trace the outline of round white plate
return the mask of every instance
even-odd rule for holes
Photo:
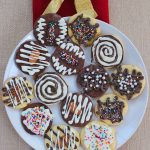
[[[141,68],[146,79],[146,83],[147,83],[143,93],[136,99],[134,100],[129,101],[129,109],[127,114],[124,119],[124,122],[116,128],[117,148],[117,149],[123,145],[135,132],[139,126],[141,122],[145,112],[148,100],[149,91],[147,74],[145,66],[143,61],[137,49],[127,37],[117,29],[110,25],[98,20],[98,24],[99,23],[102,30],[102,34],[110,34],[118,36],[121,38],[124,44],[125,55],[124,56],[123,64],[132,64],[136,65]],[[20,117],[21,112],[8,107],[6,107],[6,110],[9,118],[13,126],[17,132],[22,138],[27,143],[33,148],[37,150],[44,150],[45,148],[44,141],[42,137],[28,134],[23,128],[21,124]],[[10,58],[5,72],[4,81],[9,77],[20,75],[21,76],[25,76],[30,80],[33,82],[32,78],[24,74],[19,70],[17,68],[15,64],[14,58],[15,52],[18,46],[25,41],[32,39],[34,39],[33,34],[31,31],[30,33],[25,36],[14,50]],[[54,116],[54,120],[53,124],[65,124],[61,117],[59,104],[56,104],[49,108],[53,111]],[[77,86],[76,81],[76,76],[71,76],[69,77],[64,77],[64,78],[69,86],[69,91],[72,92],[76,92],[80,90]],[[90,64],[90,47],[85,50],[86,57],[86,61],[85,65],[86,65]],[[48,47],[50,53],[54,52],[54,47]],[[54,71],[50,66],[46,71]],[[79,131],[81,129],[75,128]],[[108,92],[111,92],[110,88]],[[93,117],[93,120],[97,118]],[[80,150],[82,150],[82,147],[80,147]]]

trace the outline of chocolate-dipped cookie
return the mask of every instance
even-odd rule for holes
[[[68,122],[68,124],[73,126],[80,127],[84,126],[91,120],[93,113],[93,105],[91,99],[87,96],[83,94],[77,93],[69,93],[67,96],[66,100],[62,102],[61,107],[61,113],[62,117],[67,124]]]
[[[15,109],[20,109],[25,107],[30,103],[34,96],[33,92],[33,88],[32,83],[25,78],[27,77],[21,77],[17,76],[19,77],[12,77],[6,80],[4,83],[2,90],[2,100],[6,106],[13,107]]]
[[[96,98],[101,96],[106,92],[110,85],[110,79],[109,75],[106,71],[102,66],[92,65],[88,65],[90,66],[87,66],[81,70],[77,78],[77,82],[83,89],[84,93],[85,93],[90,96]]]
[[[47,14],[42,16],[35,22],[33,32],[36,39],[42,44],[47,46],[51,46],[56,45],[56,40],[57,38],[63,40],[64,40],[67,34],[67,24],[64,19],[60,16],[56,14],[50,13],[51,14]]]
[[[117,65],[121,64],[122,60],[123,60],[124,52],[122,44],[119,39],[118,39],[115,37],[111,35],[103,35],[105,36],[101,36],[96,39],[93,43],[92,48],[92,55],[94,56],[92,56],[95,61],[101,65],[105,67],[109,67],[110,68],[115,66],[119,66]]]
[[[70,38],[71,36],[72,41],[76,43],[77,44],[82,44],[86,46],[88,46],[92,44],[94,40],[95,39],[99,36],[101,31],[100,30],[99,24],[98,24],[94,18],[91,18],[87,16],[84,14],[77,14],[69,18],[69,27],[68,31]]]
[[[49,150],[78,150],[80,143],[80,137],[78,132],[74,129],[69,126],[63,125],[56,125],[58,126],[53,126],[44,136],[46,149]]]
[[[15,60],[17,67],[24,73],[33,76],[35,76],[43,72],[50,64],[50,54],[48,52],[47,48],[44,46],[43,46],[36,41],[27,41],[22,44],[21,45],[16,52],[16,55]]]
[[[123,100],[119,97],[113,94],[105,94],[107,95],[103,95],[101,98],[97,100],[97,104],[95,108],[95,113],[99,119],[109,125],[118,125],[123,121],[124,117],[127,112],[128,108],[128,105],[126,100]]]
[[[107,124],[100,122],[96,121],[92,121],[94,122],[91,122],[84,127],[81,132],[81,143],[83,146],[85,150],[115,150],[116,144],[115,134],[115,130],[107,125]]]
[[[39,76],[36,80],[35,87],[34,85],[35,96],[42,102],[46,104],[51,104],[59,102],[63,100],[64,100],[67,95],[68,91],[68,87],[66,83],[58,74],[51,72],[47,72]]]
[[[144,89],[145,85],[145,79],[141,69],[134,65],[122,65],[117,68],[111,76],[112,76],[112,88],[115,94],[119,96],[124,99],[129,99],[127,100],[133,99],[140,95]]]
[[[29,134],[38,135],[44,136],[45,132],[49,130],[52,124],[53,120],[53,115],[51,111],[47,106],[40,103],[34,103],[29,105],[22,111],[21,116],[21,121],[24,128]]]
[[[69,75],[76,74],[83,68],[85,59],[84,51],[78,46],[72,43],[63,43],[59,46],[58,46],[54,52],[51,57],[51,63],[54,69],[60,74],[65,75]]]

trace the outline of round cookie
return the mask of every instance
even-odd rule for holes
[[[36,82],[34,87],[35,95],[40,101],[46,104],[51,104],[59,102],[63,100],[64,100],[67,95],[68,91],[68,87],[64,80],[57,74],[52,72],[48,72],[46,73],[45,73],[40,76],[36,79]]]
[[[94,121],[92,122],[91,122],[84,127],[81,132],[81,144],[83,145],[84,149],[89,150],[115,150],[116,145],[115,134],[115,130],[107,125],[108,124],[101,123],[103,122]]]
[[[35,76],[43,72],[50,64],[50,54],[48,52],[47,48],[44,46],[43,46],[36,41],[27,41],[22,44],[21,45],[16,52],[16,55],[15,60],[17,67],[24,73],[33,76]]]
[[[92,65],[88,65],[90,66],[87,66],[81,70],[77,78],[77,82],[83,89],[84,93],[85,93],[90,96],[96,98],[101,96],[106,92],[110,85],[110,79],[109,75],[106,71],[102,66]]]
[[[79,45],[80,44],[82,44],[86,46],[90,46],[93,42],[100,34],[101,33],[99,25],[96,21],[96,19],[92,18],[89,17],[84,14],[77,14],[69,18],[68,25],[69,25],[68,32],[69,36],[71,37],[72,41]]]
[[[63,40],[64,40],[67,34],[67,24],[63,18],[60,18],[62,17],[58,15],[53,13],[49,13],[51,14],[47,14],[42,16],[35,22],[33,32],[36,39],[42,44],[48,46],[52,46],[56,45],[56,40],[57,38]]]
[[[117,68],[111,76],[112,76],[112,89],[116,95],[117,95],[123,99],[127,99],[128,100],[133,99],[137,97],[141,94],[144,89],[145,85],[145,80],[142,71],[137,66],[133,65],[122,65]]]
[[[69,126],[63,125],[57,125],[55,126],[54,126],[46,133],[44,137],[45,141],[45,145],[47,150],[54,150],[52,149],[59,150],[78,150],[80,143],[80,137],[78,132],[74,129]]]
[[[39,135],[44,136],[45,132],[49,130],[52,124],[53,120],[53,115],[51,111],[47,106],[40,103],[33,103],[29,105],[22,111],[21,116],[21,121],[24,128],[29,134],[34,135]]]
[[[68,124],[73,126],[80,127],[84,126],[91,120],[93,113],[93,105],[91,99],[87,96],[82,94],[76,93],[69,93],[67,96],[66,100],[62,102],[61,109],[61,114],[64,121]]]
[[[95,113],[101,121],[102,121],[109,125],[118,125],[123,121],[124,117],[128,110],[128,105],[126,100],[123,100],[117,96],[113,94],[105,94],[107,95],[103,95],[97,102],[97,104],[95,108]]]
[[[78,46],[72,43],[64,43],[59,46],[58,46],[54,52],[51,57],[51,63],[54,69],[60,74],[65,75],[69,75],[76,74],[83,68],[85,59],[84,51]]]
[[[122,44],[119,39],[118,39],[115,37],[111,35],[103,35],[105,36],[101,36],[96,39],[93,43],[92,48],[92,55],[94,56],[92,56],[95,61],[101,65],[105,67],[109,67],[109,68],[117,66],[122,63],[124,52]]]
[[[6,106],[13,107],[15,109],[20,109],[25,107],[30,103],[34,96],[33,93],[33,87],[31,83],[25,78],[27,77],[21,77],[17,76],[19,77],[12,77],[6,80],[3,86],[2,91],[2,100]]]

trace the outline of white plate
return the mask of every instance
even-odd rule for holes
[[[149,90],[147,74],[145,66],[143,61],[137,49],[127,37],[117,29],[110,25],[98,20],[98,24],[99,23],[102,30],[102,34],[110,34],[119,36],[122,40],[124,44],[125,53],[124,57],[123,64],[134,64],[141,68],[142,69],[146,79],[146,83],[147,83],[143,93],[142,92],[141,96],[134,100],[129,101],[129,109],[124,121],[120,126],[116,127],[117,147],[117,149],[123,145],[135,132],[139,126],[143,118],[146,108],[148,100]],[[6,107],[6,110],[9,118],[13,126],[17,132],[22,138],[27,143],[33,148],[37,150],[45,150],[44,141],[42,137],[28,134],[23,128],[21,124],[20,117],[20,111],[13,110],[12,108]],[[34,39],[32,32],[31,32],[25,36],[14,50],[10,58],[5,72],[4,81],[9,77],[20,75],[21,76],[25,76],[29,78],[32,81],[31,77],[27,76],[17,69],[14,59],[15,52],[18,46],[25,41],[30,39]],[[52,111],[55,116],[53,124],[65,124],[61,117],[60,112],[60,110],[58,106],[60,104],[56,104],[52,107],[50,107]],[[69,77],[64,77],[64,78],[69,86],[69,91],[74,92],[79,90],[81,89],[77,88],[76,81],[76,76],[71,76]],[[89,48],[85,50],[86,56],[86,61],[85,65],[88,65],[90,62],[90,48]],[[54,47],[48,47],[48,48],[50,52],[54,51]],[[46,70],[53,71],[53,70],[50,66],[50,68]],[[93,120],[95,119],[93,116]],[[79,130],[81,129],[76,129]]]

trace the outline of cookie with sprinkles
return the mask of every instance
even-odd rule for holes
[[[71,43],[67,43],[63,42],[65,43],[60,44],[60,46],[56,47],[56,49],[52,55],[51,58],[51,63],[53,67],[56,71],[57,72],[60,74],[65,75],[69,75],[76,74],[82,69],[84,65],[85,57],[83,49],[78,46],[78,45]]]
[[[63,125],[57,125],[55,126],[54,126],[50,129],[48,131],[44,136],[45,144],[47,150],[54,150],[52,149],[57,150],[78,150],[80,143],[80,138],[79,134],[76,130],[69,126]]]
[[[77,77],[77,82],[82,88],[85,94],[86,94],[92,97],[96,98],[101,96],[106,92],[110,85],[110,79],[109,75],[106,71],[102,66],[92,65],[88,65],[90,66],[87,66],[81,70]]]
[[[100,122],[96,121],[92,121],[94,122],[91,122],[84,127],[81,132],[81,143],[86,150],[115,150],[116,144],[115,134],[115,130],[111,127],[110,128],[107,124]]]
[[[137,97],[141,94],[144,89],[145,85],[145,79],[141,69],[134,65],[122,65],[117,68],[111,76],[112,76],[112,86],[111,86],[115,94],[124,99],[131,100],[129,99],[133,99]]]
[[[58,15],[53,13],[48,13],[50,14],[43,15],[35,22],[33,32],[36,39],[42,44],[48,46],[52,46],[56,45],[56,40],[57,38],[61,40],[64,40],[67,34],[67,24],[63,18],[60,18],[62,17]]]
[[[31,82],[25,77],[22,77],[18,76],[16,77],[12,77],[6,80],[4,83],[2,90],[2,99],[3,103],[7,106],[12,107],[15,109],[20,109],[25,107],[30,103],[31,103],[32,100],[34,96],[33,90],[33,86]]]
[[[27,132],[32,135],[37,135],[44,136],[44,135],[50,128],[52,124],[53,120],[53,115],[50,109],[45,105],[41,103],[33,103],[29,105],[21,112],[21,121],[23,126],[26,131]]]
[[[69,93],[67,96],[66,100],[62,102],[61,107],[61,114],[64,121],[68,124],[72,126],[81,127],[85,126],[91,119],[93,114],[93,105],[91,99],[87,96],[83,94],[77,93]]]
[[[103,95],[100,99],[97,100],[97,104],[95,108],[95,113],[99,119],[109,125],[118,125],[123,121],[124,117],[128,110],[128,104],[126,100],[124,100],[117,96],[113,94],[105,94],[107,95]]]
[[[100,35],[101,31],[99,25],[94,18],[91,18],[89,17],[84,14],[77,14],[69,18],[69,24],[68,22],[69,27],[68,29],[68,33],[74,43],[75,42],[77,44],[83,44],[85,46],[90,46],[96,38]]]
[[[35,76],[36,76],[43,72],[50,64],[50,55],[46,47],[44,46],[43,46],[36,41],[34,41],[30,40],[32,41],[27,41],[22,44],[21,45],[16,52],[15,61],[18,68],[24,73],[28,75]]]

